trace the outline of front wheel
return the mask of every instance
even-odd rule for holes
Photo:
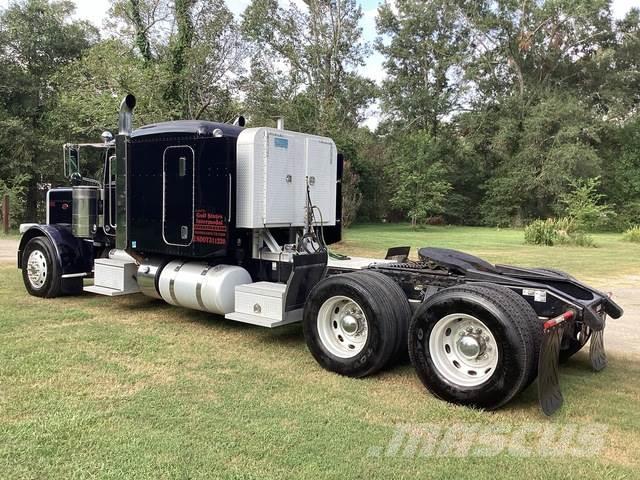
[[[62,286],[62,281],[51,242],[45,237],[35,237],[28,241],[23,252],[21,266],[23,281],[26,288],[29,294],[38,297],[56,297],[60,295]]]

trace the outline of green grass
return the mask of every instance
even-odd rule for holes
[[[244,478],[412,478],[541,478],[561,479],[582,478],[631,479],[640,477],[640,416],[640,364],[611,355],[609,368],[597,375],[590,372],[585,354],[581,353],[560,371],[566,406],[550,420],[538,411],[535,387],[529,388],[505,409],[491,413],[441,403],[425,391],[409,365],[401,365],[374,377],[355,381],[322,370],[307,352],[299,325],[270,330],[227,321],[219,317],[173,307],[138,295],[112,298],[87,295],[73,298],[40,299],[26,295],[17,269],[5,264],[0,269],[0,478]],[[460,422],[485,428],[493,426],[517,427],[530,422],[545,426],[570,426],[596,422],[608,426],[604,448],[598,455],[581,458],[569,456],[525,457],[504,453],[491,458],[444,456],[437,457],[368,456],[369,449],[387,446],[398,424],[447,425]],[[544,255],[553,255],[559,267],[571,266],[573,252],[566,248],[552,249],[547,254],[527,253],[517,240],[521,232],[499,232],[510,245],[491,239],[496,231],[477,229],[429,229],[415,232],[395,226],[373,227],[364,226],[348,230],[343,250],[357,243],[363,253],[377,254],[392,244],[439,245],[469,250],[495,260],[547,264]],[[588,255],[607,254],[605,244],[616,246],[615,236],[597,236],[602,248],[588,250]],[[575,273],[606,271],[576,261]],[[550,451],[558,451],[557,439],[550,439]],[[539,440],[535,435],[525,441],[532,446]],[[622,258],[635,263],[634,254],[628,253]]]
[[[344,241],[335,249],[339,252],[363,256],[382,257],[389,246],[409,245],[413,247],[412,255],[417,256],[417,247],[431,246],[458,249],[477,255],[491,262],[527,266],[545,266],[564,270],[587,281],[599,283],[604,279],[608,280],[640,273],[640,245],[624,241],[620,233],[593,234],[597,248],[566,246],[534,246],[524,244],[523,230],[513,229],[499,229],[476,227],[446,227],[432,226],[414,230],[404,224],[388,224],[386,225],[357,225],[345,231]]]

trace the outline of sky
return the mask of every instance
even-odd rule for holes
[[[89,20],[100,28],[103,24],[110,4],[110,0],[73,0],[77,8],[76,17]],[[371,43],[376,39],[375,20],[378,5],[382,3],[382,0],[357,0],[363,11],[363,17],[361,21],[364,40]],[[382,66],[383,57],[378,53],[373,51],[368,58],[366,65],[361,68],[361,73],[367,77],[379,83],[384,79],[384,70]],[[613,13],[616,18],[624,17],[627,11],[633,7],[640,7],[640,0],[613,0]],[[230,10],[236,15],[240,15],[249,4],[251,0],[225,0]],[[377,124],[376,111],[371,111],[371,117],[365,124],[371,128]],[[4,8],[14,0],[0,0],[0,8]],[[303,4],[302,0],[279,0],[283,2],[289,2]]]

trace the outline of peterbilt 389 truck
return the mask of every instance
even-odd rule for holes
[[[135,97],[127,95],[121,104],[116,137],[105,131],[102,144],[64,144],[64,168],[71,185],[48,190],[46,224],[25,225],[17,257],[27,292],[40,298],[86,293],[113,296],[142,293],[177,306],[210,312],[231,320],[272,328],[301,321],[309,352],[326,370],[358,378],[371,375],[408,356],[425,387],[435,396],[450,402],[490,409],[500,408],[537,379],[542,411],[551,415],[563,402],[558,379],[558,365],[590,342],[590,360],[595,371],[607,365],[602,338],[606,317],[619,318],[623,311],[610,297],[554,269],[495,265],[463,252],[434,247],[420,248],[414,258],[409,247],[391,247],[383,260],[332,255],[328,246],[341,240],[341,182],[343,161],[332,139],[275,128],[245,128],[242,117],[233,124],[202,121],[173,121],[132,128]],[[98,151],[104,161],[100,180],[83,177],[82,158],[88,150]]]

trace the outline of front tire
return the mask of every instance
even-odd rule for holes
[[[62,288],[62,280],[52,244],[46,237],[35,237],[28,241],[23,252],[21,268],[24,285],[30,295],[38,297],[52,298],[60,295]]]
[[[516,294],[503,288],[490,285],[464,285],[444,289],[434,295],[419,307],[411,321],[409,331],[409,352],[411,360],[423,384],[437,397],[452,403],[489,409],[495,409],[504,405],[527,386],[535,376],[539,342],[533,338],[533,330],[528,322],[540,323],[532,308],[514,298]]]
[[[362,377],[373,374],[385,367],[406,345],[406,328],[411,315],[411,310],[406,297],[399,286],[392,280],[383,274],[375,272],[357,272],[331,276],[320,282],[311,292],[304,309],[303,329],[306,342],[311,354],[323,368],[349,377]]]

